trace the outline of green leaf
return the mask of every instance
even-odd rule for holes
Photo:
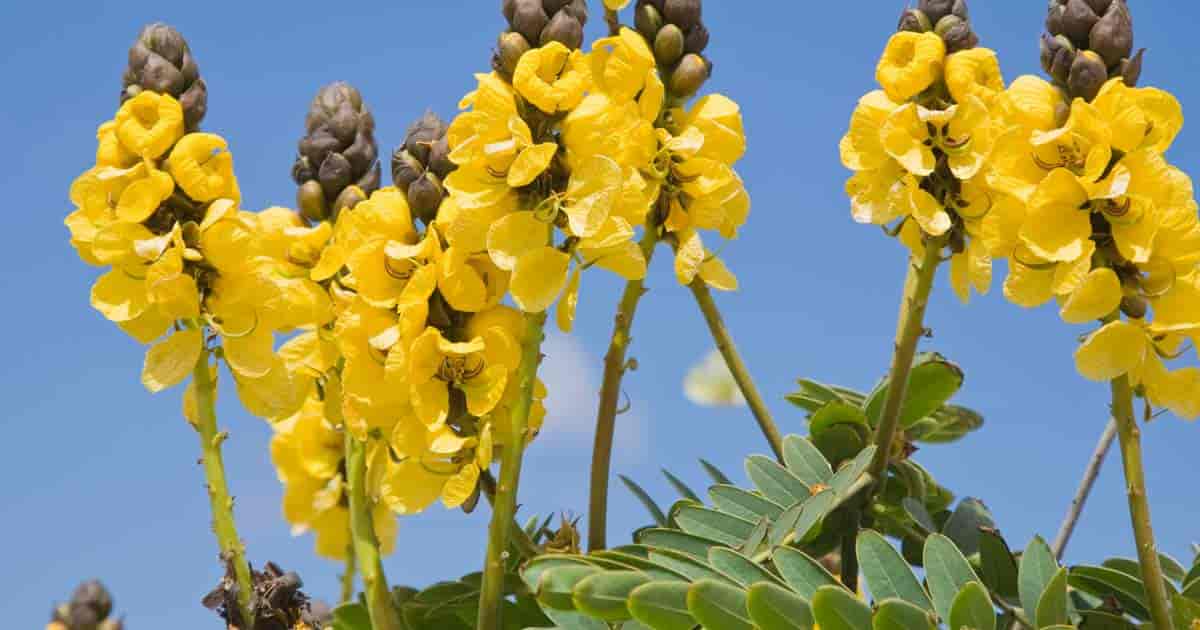
[[[835,400],[845,400],[845,396],[840,395],[837,389],[808,379],[799,379],[800,390],[786,396],[786,399],[801,408],[811,412],[815,411],[829,402]],[[852,399],[847,402],[856,402]]]
[[[1021,557],[1018,586],[1020,603],[1028,616],[1036,613],[1038,603],[1048,584],[1058,570],[1058,565],[1048,545],[1039,537],[1035,537],[1028,545]]]
[[[592,617],[611,622],[625,620],[631,618],[626,602],[633,590],[649,582],[650,578],[643,573],[632,571],[611,571],[592,575],[579,582],[575,587],[573,593],[574,605],[577,610]]]
[[[909,517],[921,528],[927,533],[936,533],[938,529],[932,517],[925,506],[922,502],[912,497],[905,497],[902,501],[902,506]]]
[[[783,446],[784,450],[783,456],[787,469],[795,475],[810,488],[817,484],[826,484],[834,473],[829,463],[818,448],[814,446],[812,442],[802,437],[794,435],[788,435],[784,440]]]
[[[824,586],[838,586],[838,581],[827,569],[816,560],[796,549],[789,547],[780,547],[774,550],[772,557],[773,562],[789,586],[804,599],[811,601],[817,590]]]
[[[542,609],[546,616],[554,623],[557,630],[609,630],[608,624],[576,612],[564,611],[549,609]],[[474,620],[473,618],[467,628],[474,628]],[[441,626],[435,626],[429,630],[442,630]]]
[[[745,588],[760,582],[779,582],[777,578],[759,564],[747,557],[731,549],[715,547],[709,551],[709,561],[713,568],[729,577]]]
[[[1123,617],[1114,614],[1094,610],[1090,611],[1080,611],[1079,613],[1082,618],[1081,627],[1087,630],[1134,630],[1135,626]],[[1181,630],[1188,630],[1187,626],[1183,626]]]
[[[769,499],[777,504],[790,506],[810,496],[809,488],[800,479],[771,459],[760,455],[748,457],[745,464],[747,474],[758,490]]]
[[[982,502],[973,498],[966,498],[959,503],[955,510],[942,528],[942,533],[951,539],[965,555],[970,556],[979,551],[980,528],[995,528],[995,523],[990,512]]]
[[[750,587],[747,594],[747,609],[754,624],[762,630],[811,630],[814,622],[810,605],[806,600],[782,587],[769,582],[760,582]]]
[[[753,630],[753,624],[750,619],[746,604],[747,595],[745,590],[712,580],[702,580],[692,585],[687,594],[687,603],[689,611],[705,627],[726,630]]]
[[[573,592],[576,585],[589,576],[599,573],[601,569],[593,566],[579,565],[567,565],[549,569],[541,575],[536,592],[537,600],[546,607],[557,610],[572,611],[575,607]]]
[[[695,581],[703,579],[714,579],[720,581],[726,581],[732,585],[737,584],[730,578],[722,574],[709,566],[706,561],[699,560],[692,556],[674,550],[657,548],[650,551],[650,560],[672,571],[683,575],[690,581]]]
[[[861,451],[852,461],[840,467],[828,483],[839,495],[843,499],[849,498],[849,490],[868,470],[877,447],[869,446]]]
[[[828,489],[789,510],[777,521],[773,525],[770,535],[771,545],[779,545],[784,543],[790,534],[795,541],[804,540],[817,524],[839,505],[838,496],[834,490]]]
[[[1160,564],[1165,578],[1169,581],[1186,584],[1187,571],[1179,562],[1167,554],[1159,553]],[[1111,558],[1102,562],[1102,566],[1119,570],[1134,576],[1140,576],[1140,565],[1136,560],[1127,558]]]
[[[958,366],[937,353],[922,353],[915,358],[910,375],[900,418],[901,426],[907,427],[939,410],[963,385],[964,373]],[[866,406],[866,413],[873,426],[877,425],[881,414],[889,382],[886,377],[869,397]]]
[[[935,608],[940,618],[948,619],[954,598],[967,583],[979,580],[966,559],[950,539],[940,534],[933,534],[927,539],[923,556],[926,577]]]
[[[586,560],[578,556],[544,555],[533,560],[521,571],[521,577],[530,591],[536,592],[542,575],[551,569],[566,566],[589,566]]]
[[[996,630],[996,612],[986,588],[978,582],[970,582],[960,590],[952,602],[949,619],[950,628],[954,630],[966,627],[975,630]]]
[[[873,619],[873,630],[934,630],[936,625],[929,612],[908,602],[897,599],[886,599],[879,603]]]
[[[660,526],[667,526],[667,520],[665,514],[657,504],[641,486],[629,478],[623,475],[618,475],[619,478],[630,492],[634,494],[643,505],[650,513],[656,524]]]
[[[661,566],[644,557],[616,550],[604,550],[590,553],[588,558],[599,558],[613,560],[644,573],[654,580],[682,580],[686,579],[683,575]]]
[[[840,586],[823,586],[817,590],[811,601],[815,621],[822,630],[868,630],[872,628],[871,609],[863,602]]]
[[[728,476],[724,474],[721,470],[711,463],[704,459],[699,459],[700,463],[715,484],[732,484],[732,482]]]
[[[832,462],[840,462],[855,456],[870,442],[871,429],[863,412],[859,407],[845,402],[833,401],[818,409],[809,419],[809,426],[812,443],[826,459]]]
[[[977,412],[967,408],[955,405],[945,405],[930,418],[933,425],[921,433],[917,440],[925,443],[938,444],[952,443],[983,427],[985,419]],[[924,420],[908,427],[910,431]]]
[[[987,587],[1002,597],[1011,600],[1019,599],[1019,574],[1016,560],[1006,542],[995,529],[981,531],[980,542],[980,561],[984,583]]]
[[[688,502],[680,502],[672,509],[672,515],[679,528],[688,533],[732,546],[740,545],[748,538],[755,528],[755,522],[704,507],[697,506]]]
[[[1181,581],[1181,585],[1187,586],[1200,579],[1200,558],[1198,558],[1196,564],[1195,563]]]
[[[691,585],[685,583],[671,582],[653,582],[637,588],[632,592],[628,601],[629,610],[634,618],[654,630],[691,630],[697,623],[687,608],[687,594]]]
[[[650,528],[639,531],[636,537],[638,543],[646,546],[669,549],[682,552],[704,562],[707,558],[709,549],[715,546],[722,546],[720,542],[672,529],[660,528]]]
[[[1142,619],[1148,619],[1150,615],[1148,601],[1143,582],[1139,578],[1112,568],[1089,566],[1076,566],[1071,569],[1068,580],[1069,584],[1075,588],[1100,598],[1113,597],[1129,612]]]
[[[333,626],[334,630],[372,630],[369,613],[365,606],[359,603],[346,603],[339,606],[333,610]]]
[[[1176,630],[1187,630],[1194,626],[1195,621],[1200,619],[1200,602],[1185,597],[1181,595],[1174,595],[1172,599],[1172,603],[1174,623]]]
[[[898,551],[879,533],[869,529],[859,532],[856,547],[860,568],[875,599],[899,598],[927,610],[932,610],[931,603],[919,581]]]
[[[680,495],[684,498],[698,503],[702,503],[700,497],[688,486],[681,480],[666,469],[662,469],[661,471],[667,480]]]
[[[757,522],[761,518],[766,517],[773,521],[779,518],[784,511],[784,507],[772,501],[761,496],[731,485],[716,485],[709,488],[709,496],[715,506],[722,511]]]
[[[745,554],[754,555],[766,540],[771,523],[770,519],[764,516],[759,520],[751,534],[742,544],[737,547],[737,550]]]
[[[1188,583],[1183,589],[1182,594],[1186,597],[1200,601],[1200,579],[1196,579]]]
[[[1045,628],[1051,626],[1069,624],[1068,583],[1068,572],[1066,568],[1061,568],[1054,575],[1039,599],[1036,609],[1035,623],[1038,628]]]

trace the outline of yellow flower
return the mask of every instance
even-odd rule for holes
[[[880,168],[873,170],[865,170],[855,173],[846,183],[845,190],[851,201],[852,217],[856,222],[866,224],[885,225],[907,214],[907,204],[903,201],[908,192],[907,184],[908,178],[900,164],[889,158]]]
[[[1065,125],[1044,130],[1031,130],[1023,126],[1015,126],[1003,133],[997,141],[992,156],[993,171],[988,175],[989,184],[997,190],[1029,202],[1034,192],[1051,171],[1061,168],[1069,170],[1085,187],[1095,183],[1105,175],[1112,158],[1111,131],[1094,106],[1079,99],[1072,106],[1070,116]]]
[[[568,164],[573,170],[598,154],[609,157],[626,169],[647,169],[653,160],[658,147],[653,120],[644,116],[636,103],[616,99],[602,92],[593,92],[586,97],[579,106],[570,112],[562,124],[562,137],[566,152]]]
[[[500,328],[492,328],[468,342],[452,342],[446,339],[438,329],[429,328],[412,343],[408,365],[410,395],[414,410],[420,420],[433,430],[442,427],[450,418],[453,391],[465,399],[464,411],[475,417],[483,417],[494,409],[503,393],[510,373],[519,362],[519,347],[511,337]]]
[[[226,141],[218,135],[207,133],[191,133],[180,139],[166,160],[167,169],[180,187],[191,199],[200,202],[207,202],[222,198],[240,201],[240,194],[233,170],[233,160]]]
[[[352,275],[360,297],[374,306],[386,308],[396,306],[401,300],[410,303],[426,300],[436,287],[436,270],[442,247],[435,231],[431,231],[419,243],[405,195],[393,188],[375,192],[367,201],[358,204],[350,213],[370,218],[369,223],[373,229],[364,242],[348,256],[346,266]]]
[[[718,160],[728,165],[732,165],[742,158],[746,150],[746,141],[744,127],[739,105],[731,99],[721,94],[711,94],[698,99],[687,113],[681,117],[681,127],[685,129],[692,127],[698,129],[703,137],[703,143],[695,154],[696,157]]]
[[[972,98],[979,98],[989,109],[1003,93],[1005,88],[1004,82],[996,53],[988,48],[974,48],[953,53],[946,58],[945,80],[951,95],[957,103],[962,103]]]
[[[1088,241],[1084,246],[1084,250],[1078,259],[1057,263],[1039,258],[1024,245],[1018,242],[1009,259],[1009,274],[1004,283],[1005,297],[1018,306],[1029,308],[1040,306],[1055,297],[1067,298],[1082,286],[1092,268],[1091,259],[1096,250],[1094,242]]]
[[[619,11],[625,8],[630,4],[632,0],[604,0],[604,5],[606,9],[614,11]]]
[[[893,101],[902,102],[922,92],[941,77],[943,64],[946,53],[945,45],[941,37],[934,33],[917,33],[904,31],[897,33],[891,37],[877,66],[876,79]]]
[[[654,87],[653,82],[657,80],[655,56],[640,33],[628,28],[622,28],[618,35],[597,40],[593,45],[590,59],[592,80],[597,90],[618,101],[634,101],[650,86],[652,93],[648,95],[661,105],[662,94],[658,93],[661,83]],[[656,110],[651,120],[657,117]],[[648,106],[647,111],[655,109]]]
[[[1060,108],[1069,108],[1070,104],[1064,97],[1063,92],[1042,78],[1030,75],[1022,75],[1012,82],[998,102],[1003,110],[1003,119],[1015,125],[1024,128],[1026,132],[1035,130],[1046,131],[1059,126],[1058,116]]]
[[[674,265],[676,277],[680,284],[689,286],[698,276],[708,285],[718,290],[732,291],[737,289],[738,283],[736,278],[719,258],[704,247],[700,235],[694,230],[689,229],[677,233],[678,244]]]
[[[368,428],[390,428],[409,399],[409,391],[403,380],[410,346],[420,333],[425,331],[427,307],[423,305],[407,307],[401,315],[393,309],[375,308],[361,300],[357,300],[340,314],[334,328],[334,335],[341,353],[345,358],[345,366],[342,375],[347,425],[356,436],[364,439]]]
[[[438,271],[437,284],[442,296],[454,310],[466,313],[478,312],[496,305],[502,300],[508,288],[509,274],[497,267],[486,253],[471,253],[464,248],[450,247],[443,256]]]
[[[437,228],[451,247],[460,248],[468,252],[481,252],[487,249],[486,239],[489,229],[494,222],[519,208],[520,200],[515,191],[509,187],[503,177],[497,177],[480,168],[474,167],[465,167],[452,172],[445,181],[445,185],[450,194],[440,207],[436,221]]]
[[[901,106],[894,102],[882,90],[875,90],[862,97],[852,114],[848,132],[842,139],[839,146],[842,163],[847,168],[857,172],[878,170],[888,166],[892,159],[885,150],[880,132],[891,114]]]
[[[982,101],[973,97],[943,110],[931,110],[911,103],[894,110],[887,118],[879,132],[886,152],[914,175],[925,176],[931,175],[936,165],[934,149],[939,149],[947,155],[951,171],[957,179],[964,181],[973,178],[982,168],[992,149],[991,124],[987,110]]]
[[[540,48],[531,50],[521,56],[513,76],[513,86],[519,94],[543,112],[551,115],[571,110],[581,102],[589,83],[589,69],[584,54],[577,50],[573,51],[557,41],[552,41]]]
[[[486,75],[477,75],[480,87],[464,99],[462,105],[472,109],[458,115],[448,128],[447,137],[451,149],[450,160],[461,167],[474,166],[483,168],[495,176],[506,178],[510,187],[519,188],[531,183],[548,168],[559,147],[553,142],[534,143],[531,130],[517,110],[513,89],[494,74]]]
[[[101,167],[107,166],[119,168],[125,168],[131,166],[142,158],[130,149],[123,145],[117,132],[118,126],[116,120],[111,120],[100,125],[97,131],[97,138],[98,144],[96,154],[96,166]]]
[[[1183,126],[1182,108],[1177,99],[1167,92],[1151,88],[1129,88],[1120,78],[1109,81],[1102,87],[1093,104],[1112,129],[1112,145],[1122,152],[1131,152],[1144,147],[1161,154],[1168,149]]]
[[[203,332],[198,329],[184,329],[173,334],[167,339],[151,347],[146,354],[142,375],[142,383],[150,392],[157,393],[181,383],[192,373],[204,350]]]
[[[1066,262],[1078,260],[1092,234],[1092,200],[1112,200],[1124,195],[1128,188],[1129,171],[1119,165],[1105,180],[1087,187],[1071,172],[1064,168],[1055,168],[1038,186],[1029,202],[1029,213],[1021,231],[1022,242],[1036,255],[1051,262]]]
[[[1185,368],[1174,373],[1168,372],[1161,357],[1171,354],[1172,348],[1154,335],[1138,322],[1114,321],[1088,336],[1075,354],[1076,366],[1080,373],[1091,380],[1105,381],[1128,375],[1134,386],[1143,386],[1150,401],[1177,412],[1184,417],[1193,418],[1200,414],[1200,388],[1196,388],[1198,374],[1195,368]]]
[[[172,96],[146,90],[125,102],[117,113],[115,120],[115,133],[124,149],[130,153],[146,159],[157,159],[167,152],[184,134],[184,124],[182,107]]]

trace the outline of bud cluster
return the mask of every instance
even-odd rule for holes
[[[558,42],[572,50],[581,48],[583,40],[583,31],[588,19],[587,0],[502,0],[502,12],[509,29],[501,35],[492,62],[494,69],[505,77],[511,79],[521,56],[530,49],[544,46],[551,42]]]
[[[45,630],[122,630],[123,624],[121,620],[110,617],[113,607],[111,595],[99,581],[92,580],[81,584],[74,592],[70,600],[56,607],[53,612],[51,621]]]
[[[702,0],[639,0],[636,9],[635,26],[651,45],[657,62],[662,70],[664,79],[672,93],[679,97],[688,97],[696,93],[707,79],[711,76],[712,64],[703,54],[709,43],[709,32],[702,19]]]
[[[183,109],[185,126],[188,131],[196,130],[205,115],[207,108],[207,89],[186,41],[179,32],[170,26],[158,22],[144,26],[129,52],[128,66],[123,75],[123,85],[120,100],[121,104],[145,90],[169,95],[179,101]]]
[[[251,570],[253,583],[250,608],[254,617],[254,625],[248,625],[241,617],[240,609],[237,603],[237,589],[232,564],[227,562],[227,571],[220,584],[203,598],[202,604],[226,621],[229,628],[246,628],[250,630],[316,630],[324,626],[318,607],[310,605],[309,598],[299,589],[304,585],[298,574],[293,571],[285,572],[273,562],[267,562],[263,571]]]
[[[292,170],[293,179],[299,185],[298,204],[301,213],[310,220],[320,221],[329,219],[342,209],[363,199],[379,187],[381,174],[377,145],[374,136],[374,119],[357,89],[345,82],[336,82],[321,88],[312,102],[306,120],[306,136],[299,141],[299,153]]]
[[[966,0],[920,0],[917,7],[905,10],[901,15],[898,30],[917,33],[934,32],[944,40],[947,54],[973,48],[978,45],[978,38],[971,28]]]
[[[416,217],[426,224],[432,223],[446,193],[442,182],[456,167],[449,159],[448,125],[433,112],[428,112],[409,127],[403,143],[392,153],[391,170],[394,184],[407,195],[410,208]]]
[[[1140,79],[1144,49],[1133,54],[1133,20],[1126,0],[1051,0],[1046,21],[1047,33],[1043,33],[1041,41],[1041,60],[1043,68],[1059,86],[1067,89],[1072,98],[1094,99],[1106,81],[1120,76],[1130,88]]]

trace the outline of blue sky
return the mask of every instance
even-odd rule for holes
[[[132,628],[212,628],[214,622],[198,601],[219,575],[193,433],[179,417],[179,390],[150,397],[138,382],[143,350],[88,306],[88,290],[97,273],[78,261],[67,243],[68,185],[93,156],[95,126],[114,111],[127,48],[143,22],[168,20],[187,35],[211,90],[206,128],[230,139],[247,208],[291,203],[295,191],[288,174],[308,101],[320,84],[341,79],[359,85],[375,114],[384,155],[427,107],[447,116],[487,62],[502,21],[494,1],[339,3],[226,2],[139,2],[3,3],[0,21],[9,27],[0,49],[0,72],[5,78],[0,176],[6,194],[0,262],[0,321],[6,358],[0,366],[3,435],[0,606],[10,627],[39,627],[51,605],[86,577],[103,577]],[[731,95],[744,107],[750,150],[740,168],[755,202],[749,225],[723,252],[743,283],[739,294],[718,296],[728,322],[784,431],[802,432],[802,415],[782,400],[800,375],[867,389],[887,368],[905,262],[901,246],[850,220],[836,148],[856,99],[873,86],[873,67],[903,3],[899,1],[753,3],[709,0],[705,9],[717,72],[707,89]],[[1015,547],[1037,532],[1051,538],[1107,414],[1107,388],[1075,375],[1071,355],[1082,329],[1059,323],[1052,308],[1026,313],[1006,303],[998,289],[965,307],[951,296],[943,276],[928,315],[936,336],[923,347],[945,353],[966,369],[966,384],[957,401],[983,411],[988,426],[957,445],[924,449],[917,458],[962,495],[983,497]],[[745,410],[697,408],[682,398],[681,378],[712,346],[688,292],[675,285],[665,254],[655,261],[631,352],[641,366],[624,384],[634,408],[620,420],[615,470],[638,479],[668,504],[669,489],[656,470],[662,465],[703,486],[698,456],[739,475],[743,457],[767,449]],[[523,514],[584,510],[595,396],[619,284],[597,272],[586,279],[574,337],[549,340],[552,419],[530,450],[522,496]],[[301,572],[313,596],[334,598],[339,567],[311,555],[311,538],[292,538],[279,513],[280,490],[267,456],[268,426],[240,410],[229,389],[220,405],[220,423],[232,433],[225,450],[241,531],[255,561],[273,560]],[[1165,415],[1144,432],[1151,500],[1161,548],[1189,561],[1188,544],[1199,539],[1193,483],[1200,427]],[[420,585],[476,570],[481,563],[486,508],[469,517],[436,508],[401,523],[398,550],[385,564],[392,583]],[[1135,3],[1138,44],[1149,48],[1143,82],[1173,90],[1189,112],[1200,106],[1200,52],[1191,44],[1200,9],[1189,3]],[[974,1],[973,18],[984,43],[1000,52],[1006,78],[1037,71],[1037,41],[1045,3]],[[1108,466],[1067,556],[1072,562],[1097,561],[1109,553],[1133,554],[1119,468]],[[613,490],[611,538],[619,541],[648,518],[619,486]],[[1200,136],[1186,128],[1170,155],[1185,171],[1200,170]]]

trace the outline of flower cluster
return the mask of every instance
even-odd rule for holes
[[[989,234],[994,247],[1009,252],[1010,272],[1004,294],[1015,303],[1030,308],[1057,298],[1062,319],[1071,324],[1104,319],[1105,326],[1088,337],[1076,355],[1078,371],[1090,379],[1107,380],[1127,374],[1151,402],[1187,417],[1200,416],[1200,370],[1190,367],[1168,372],[1163,360],[1181,356],[1186,337],[1200,338],[1200,224],[1191,179],[1163,156],[1183,124],[1181,105],[1165,90],[1128,87],[1120,77],[1107,81],[1091,103],[1079,97],[1070,102],[1052,85],[1034,76],[1020,77],[1007,92],[1013,106],[1012,127],[998,140],[991,179],[994,186],[1019,200],[997,215]]]
[[[990,156],[1004,124],[1004,83],[995,52],[974,46],[977,37],[971,32],[964,3],[923,0],[917,9],[908,10],[901,19],[901,31],[892,36],[877,67],[876,78],[883,89],[866,94],[858,104],[840,148],[843,165],[855,172],[846,185],[855,221],[880,225],[898,224],[891,230],[915,252],[924,252],[926,247],[951,248],[951,283],[962,301],[968,301],[972,289],[985,294],[990,287],[993,255],[982,238],[986,219],[1004,200],[991,189],[988,177]]]

